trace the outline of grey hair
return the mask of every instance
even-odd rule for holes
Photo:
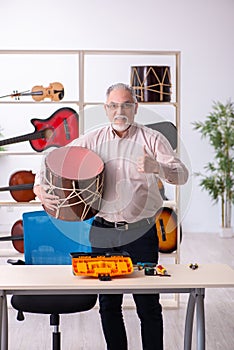
[[[116,83],[112,85],[107,89],[106,94],[106,96],[107,100],[109,96],[111,92],[111,91],[121,89],[128,91],[131,95],[135,103],[136,101],[137,103],[137,98],[135,92],[133,88],[127,84],[123,83]]]

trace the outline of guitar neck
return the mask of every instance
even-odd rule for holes
[[[21,234],[22,235],[8,236],[4,237],[0,237],[0,241],[10,241],[19,240],[23,240],[24,236]]]
[[[26,190],[33,189],[34,183],[27,183],[29,184],[24,184],[14,185],[6,187],[0,187],[0,192],[5,191],[11,191]]]
[[[35,96],[42,95],[43,95],[43,91],[32,91],[34,92],[30,91],[31,92],[25,91],[27,92],[22,92],[18,94],[21,96],[34,96],[37,95]]]
[[[0,140],[0,146],[3,146],[15,143],[17,143],[32,140],[40,139],[45,137],[45,131],[47,130],[40,130],[42,131],[38,131],[31,133],[19,136],[10,138],[5,140]]]

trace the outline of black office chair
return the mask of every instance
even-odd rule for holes
[[[174,151],[177,147],[177,129],[175,125],[172,122],[168,121],[161,121],[163,122],[159,122],[148,124],[146,124],[146,126],[152,129],[156,130],[160,132],[167,138],[173,149]]]
[[[11,299],[11,303],[14,308],[18,311],[17,320],[21,321],[24,320],[24,312],[34,313],[41,314],[50,314],[50,325],[54,327],[52,337],[52,350],[61,350],[61,334],[59,330],[60,318],[60,314],[76,313],[90,310],[96,305],[97,295],[31,295],[13,295]]]
[[[89,225],[85,225],[81,223],[61,223],[62,226],[58,227],[53,224],[53,219],[50,218],[46,212],[42,211],[23,213],[24,247],[25,259],[25,264],[71,264],[70,252],[77,251],[84,251],[89,252],[91,249],[87,242],[87,246],[79,243],[70,238],[73,234],[72,230],[76,230],[76,237],[80,234],[88,236],[88,229]],[[11,299],[12,306],[18,311],[17,320],[21,321],[24,320],[24,312],[40,314],[50,314],[50,325],[54,326],[52,340],[52,350],[60,350],[61,346],[61,335],[59,330],[60,318],[60,314],[76,313],[90,310],[95,306],[97,299],[97,295],[13,295]],[[12,264],[24,263],[21,260]],[[62,233],[66,228],[67,234]]]

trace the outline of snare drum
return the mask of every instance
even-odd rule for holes
[[[171,98],[171,85],[170,66],[131,66],[131,73],[130,84],[135,91],[137,98],[138,102],[170,102]]]
[[[97,214],[100,208],[101,201],[102,197],[104,177],[104,164],[103,162],[96,153],[83,147],[75,146],[57,148],[59,149],[52,150],[46,157],[45,162],[45,168],[44,183],[48,189],[47,192],[59,197],[59,202],[55,211],[45,207],[46,212],[56,218],[67,221],[82,221],[90,218]]]

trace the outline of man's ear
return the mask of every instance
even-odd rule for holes
[[[105,103],[104,105],[104,109],[106,113],[107,116],[107,107]]]
[[[138,108],[138,103],[135,103],[135,114],[137,114]]]

